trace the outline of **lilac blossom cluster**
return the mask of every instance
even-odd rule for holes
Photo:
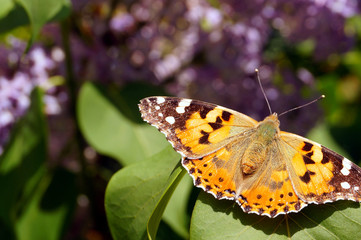
[[[47,114],[58,114],[61,110],[60,103],[66,99],[66,95],[63,91],[62,95],[56,90],[56,86],[51,82],[49,73],[55,70],[63,60],[64,56],[63,51],[59,48],[54,48],[51,54],[47,54],[43,48],[39,46],[35,46],[25,55],[26,42],[10,36],[7,40],[7,45],[0,46],[1,58],[0,83],[0,154],[3,150],[3,146],[7,143],[12,127],[17,120],[24,115],[30,104],[30,95],[35,86],[43,88],[46,94],[44,96],[45,110]]]

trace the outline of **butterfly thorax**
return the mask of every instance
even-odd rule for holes
[[[255,132],[252,137],[252,140],[243,157],[242,158],[242,162],[241,166],[243,174],[249,175],[256,171],[259,166],[263,163],[267,156],[267,152],[270,146],[274,141],[275,138],[278,137],[279,131],[279,121],[275,113],[263,119],[263,121],[259,122],[258,126],[255,128]]]

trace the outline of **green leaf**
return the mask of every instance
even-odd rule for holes
[[[170,147],[146,160],[126,167],[114,174],[109,183],[106,190],[105,201],[105,207],[108,221],[111,232],[114,239],[147,239],[147,223],[153,211],[167,187],[167,183],[171,172],[180,159],[179,155]]]
[[[189,226],[190,214],[188,211],[188,206],[190,197],[193,187],[193,182],[191,177],[187,174],[182,179],[175,190],[167,206],[163,215],[163,219],[172,229],[174,231],[180,236],[184,239],[189,239]]]
[[[358,204],[350,201],[340,201],[330,204],[323,204],[319,205],[311,204],[298,213],[293,213],[286,215],[280,215],[275,218],[244,213],[236,203],[229,200],[218,200],[209,194],[202,191],[196,203],[193,213],[191,223],[191,235],[190,239],[231,239],[291,239],[361,239],[361,211]]]
[[[78,119],[81,130],[87,140],[96,151],[105,155],[115,158],[124,165],[132,164],[141,161],[158,152],[169,145],[164,136],[155,128],[143,122],[139,124],[132,121],[123,113],[127,109],[130,111],[137,111],[139,120],[140,115],[136,105],[131,108],[129,107],[127,98],[122,98],[120,93],[118,102],[110,98],[110,93],[106,94],[104,89],[91,83],[85,83],[82,88],[79,95],[77,110]],[[138,98],[135,102],[139,102]],[[121,106],[119,108],[116,103]],[[118,109],[122,108],[122,112]]]
[[[65,9],[70,9],[70,0],[18,0],[19,4],[23,6],[29,18],[31,24],[32,30],[32,37],[30,41],[29,45],[31,45],[38,35],[42,27],[48,22],[56,17],[60,12],[63,13]],[[64,16],[63,14],[60,15]]]
[[[156,236],[160,221],[161,221],[164,211],[166,208],[169,201],[172,196],[174,191],[180,182],[186,172],[184,168],[183,169],[181,165],[179,162],[178,166],[173,172],[168,181],[167,186],[164,192],[156,206],[148,221],[147,226],[148,238],[151,239],[156,239]]]
[[[19,240],[34,239],[46,239],[50,240],[54,239],[62,239],[68,226],[72,219],[70,218],[74,208],[75,207],[76,193],[75,175],[63,169],[58,168],[54,174],[47,174],[40,183],[27,207],[23,212],[16,224],[17,235]]]
[[[7,15],[14,7],[15,5],[13,0],[0,0],[0,7],[1,5],[0,12],[0,19]]]
[[[0,220],[1,224],[0,228],[6,232],[13,232],[13,227],[18,213],[26,207],[27,201],[32,195],[45,171],[45,166],[47,143],[46,144],[47,137],[46,124],[43,112],[42,93],[39,89],[35,89],[31,96],[31,105],[26,114],[14,127],[11,138],[3,153],[0,158],[0,189],[1,196],[7,196],[0,198]]]
[[[29,24],[29,19],[23,7],[18,4],[14,4],[14,6],[1,18],[0,19],[0,33],[6,33],[20,26]],[[27,33],[26,37],[28,38],[28,30],[24,31],[22,31]],[[2,40],[5,41],[4,35],[3,37],[2,35]]]

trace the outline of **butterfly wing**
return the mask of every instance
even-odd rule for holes
[[[172,144],[175,150],[182,154],[182,156],[194,159],[206,156],[216,151],[231,142],[236,138],[254,128],[258,123],[251,118],[235,111],[212,104],[196,100],[185,99],[173,97],[150,97],[141,100],[139,106],[143,119],[160,130]]]
[[[297,135],[281,131],[280,135],[282,142],[282,151],[285,156],[288,169],[290,174],[290,178],[296,192],[299,197],[308,203],[324,203],[344,199],[346,200],[361,201],[361,193],[360,189],[361,181],[361,169],[354,163],[333,151],[317,143]]]

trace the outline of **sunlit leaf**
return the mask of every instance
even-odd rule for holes
[[[110,181],[107,187],[105,199],[105,205],[109,226],[114,239],[147,239],[147,223],[157,204],[166,189],[168,180],[171,172],[179,161],[180,157],[170,146],[163,151],[153,156],[149,159],[135,164],[130,165],[122,169],[115,174]]]
[[[136,123],[127,117],[104,92],[101,88],[87,82],[82,88],[79,96],[78,107],[78,116],[79,124],[84,135],[87,140],[98,152],[115,158],[120,161],[123,165],[129,165],[145,159],[163,149],[164,147],[169,145],[164,136],[155,128],[145,123]],[[127,109],[128,100],[118,102],[123,109]],[[140,116],[138,111],[137,104],[133,107],[137,112],[139,120]],[[135,102],[139,102],[138,98]]]
[[[361,210],[358,203],[347,201],[339,201],[335,203],[318,205],[312,204],[308,206],[298,213],[292,213],[288,215],[280,215],[275,218],[244,213],[240,207],[236,203],[229,200],[218,200],[209,194],[202,191],[197,201],[193,212],[191,224],[191,239],[195,239],[199,240],[206,239],[266,239],[268,238],[277,239],[361,239]]]

